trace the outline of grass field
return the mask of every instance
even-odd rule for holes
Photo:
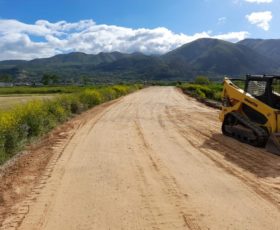
[[[83,90],[88,89],[93,89],[102,88],[106,87],[101,85],[95,86],[92,85],[88,86],[46,86],[40,87],[24,86],[4,87],[0,87],[0,95],[4,95],[21,94],[40,94],[38,95],[47,94],[52,94],[71,93],[77,93]]]
[[[32,94],[22,95],[18,94],[20,95],[0,95],[0,110],[5,110],[11,108],[12,108],[16,105],[24,104],[31,101],[39,99],[41,100],[51,99],[55,97],[56,96],[52,94],[48,95],[36,95]]]
[[[0,87],[0,110],[4,110],[12,108],[16,105],[24,104],[31,101],[39,99],[51,99],[58,95],[65,94],[69,94],[78,93],[83,91],[87,89],[89,90],[101,88],[104,88],[104,86],[45,86],[41,87],[23,86],[16,86],[14,87]]]

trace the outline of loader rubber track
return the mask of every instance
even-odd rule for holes
[[[236,112],[231,112],[233,113],[228,114],[224,121],[222,126],[222,130],[223,134],[234,138],[242,142],[258,147],[264,147],[268,139],[268,134],[266,130],[249,120],[248,118],[241,114]],[[248,135],[248,133],[250,134],[252,135]]]

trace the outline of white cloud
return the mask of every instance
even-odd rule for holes
[[[253,3],[261,4],[262,3],[271,3],[274,1],[272,0],[245,0],[246,2]]]
[[[218,20],[218,24],[221,25],[225,24],[227,20],[227,18],[225,17],[220,17]]]
[[[162,54],[174,49],[184,44],[200,38],[215,38],[222,39],[234,42],[241,40],[248,37],[249,33],[245,31],[228,33],[217,35],[212,35],[212,32],[202,32],[191,35],[187,35],[182,33],[177,34],[163,27],[151,29],[142,28],[134,29],[112,25],[97,24],[92,20],[84,20],[73,23],[69,23],[65,21],[61,21],[54,23],[44,20],[40,20],[32,24],[23,23],[16,20],[8,20],[0,19],[0,60],[13,59],[28,59],[48,57],[61,53],[74,52],[78,51],[81,52],[96,54],[100,52],[107,52],[118,51],[127,53],[138,52],[142,52],[148,54]]]
[[[270,27],[269,23],[272,19],[273,17],[271,12],[269,11],[265,11],[263,12],[254,12],[248,15],[246,15],[247,20],[252,24],[254,24],[266,31],[268,31]]]
[[[228,41],[234,42],[242,40],[246,38],[250,35],[247,31],[243,31],[239,32],[231,32],[226,34],[216,35],[212,37],[215,38]]]

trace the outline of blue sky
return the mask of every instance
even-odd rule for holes
[[[179,0],[136,0],[132,1],[126,0],[111,1],[107,0],[98,1],[94,0],[47,0],[43,1],[27,0],[0,0],[0,53],[0,59],[29,59],[74,51],[80,51],[90,53],[97,53],[101,51],[109,52],[114,50],[126,52],[140,51],[146,53],[164,53],[194,39],[202,37],[215,37],[234,42],[248,37],[257,38],[279,38],[280,11],[280,0],[195,0],[197,1]],[[79,38],[73,39],[78,32],[84,45],[74,43],[74,41],[79,42]],[[40,48],[44,49],[36,54],[35,50]],[[58,23],[64,20],[63,29],[61,22],[59,29]],[[111,41],[106,43],[103,39]],[[80,23],[84,24],[81,29]],[[36,30],[41,32],[37,34]]]

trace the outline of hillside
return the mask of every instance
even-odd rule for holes
[[[213,78],[221,78],[225,75],[230,75],[239,76],[248,73],[279,73],[280,68],[277,62],[277,54],[280,60],[280,47],[279,40],[261,40],[263,41],[249,39],[236,43],[231,43],[222,40],[203,38],[184,45],[166,54],[159,56],[151,56],[138,53],[126,54],[117,52],[93,54],[88,54],[77,52],[57,55],[49,58],[35,59],[30,61],[14,60],[0,62],[0,75],[7,74],[11,76],[15,79],[25,79],[38,82],[45,73],[56,74],[66,81],[76,81],[82,77],[87,77],[96,82],[134,81],[141,80],[163,80],[167,81],[188,80],[193,79],[196,75],[201,74],[207,75]]]
[[[216,39],[199,39],[195,41],[187,44],[183,46],[164,55],[164,59],[170,62],[175,60],[180,61],[186,65],[184,66],[191,66],[194,70],[205,73],[214,74],[223,74],[236,75],[248,73],[260,73],[269,72],[272,70],[277,68],[276,64],[268,58],[264,56],[259,54],[255,51],[241,44],[236,44]]]
[[[266,39],[268,40],[260,39],[246,39],[241,41],[237,44],[241,44],[246,46],[263,55],[279,63],[280,61],[280,39]]]

